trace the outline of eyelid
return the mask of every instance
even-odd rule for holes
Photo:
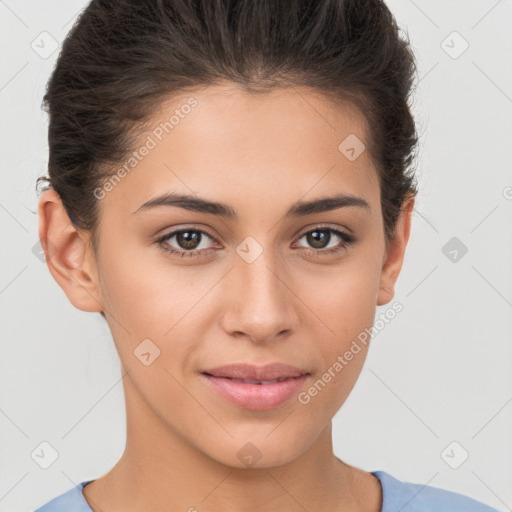
[[[292,244],[297,244],[300,239],[306,234],[316,230],[324,230],[329,231],[342,240],[341,246],[336,248],[326,249],[317,249],[302,247],[301,249],[308,253],[320,256],[341,251],[357,241],[356,236],[352,234],[351,230],[338,226],[334,227],[328,224],[316,223],[302,229],[299,234],[294,236],[295,242]],[[207,227],[192,224],[175,228],[164,234],[156,237],[153,243],[161,244],[167,240],[174,237],[179,233],[187,230],[199,232],[205,234],[218,244],[217,236]],[[199,257],[208,254],[216,248],[196,249],[187,251],[183,250],[175,249],[171,247],[171,249],[161,249],[167,252],[183,256],[185,255],[196,256],[196,253]]]
[[[321,231],[323,230],[331,232],[335,236],[341,239],[341,246],[329,249],[323,249],[301,248],[305,251],[319,256],[341,251],[356,243],[358,239],[352,232],[351,230],[338,226],[334,227],[327,224],[318,223],[305,228],[295,237],[297,241],[293,244],[297,244],[300,239],[307,234],[316,230]]]
[[[181,227],[174,228],[164,234],[156,236],[154,241],[157,241],[171,237],[181,231],[191,230],[195,230],[206,233],[209,237],[218,242],[217,235],[214,234],[212,230],[202,225],[192,224]],[[300,238],[311,231],[318,229],[330,229],[334,231],[340,231],[353,238],[355,237],[350,229],[343,227],[319,223],[314,223],[303,228],[294,234],[294,238]]]
[[[302,229],[295,235],[295,238],[299,238],[308,233],[317,229],[327,229],[341,232],[345,234],[350,237],[355,238],[355,236],[350,229],[337,225],[334,226],[327,223],[314,223]]]
[[[213,231],[208,228],[201,225],[192,224],[188,224],[181,227],[173,228],[160,235],[155,236],[155,241],[168,238],[182,231],[188,231],[186,230],[194,231],[203,232],[207,234],[211,239],[217,240],[217,236],[213,232]]]

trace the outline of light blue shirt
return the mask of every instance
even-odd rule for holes
[[[380,480],[383,492],[383,504],[380,512],[499,512],[499,511],[476,500],[458,493],[430,486],[400,481],[388,473],[380,470],[371,472]],[[83,482],[66,492],[58,496],[33,512],[92,512],[82,493],[83,487],[92,480]]]

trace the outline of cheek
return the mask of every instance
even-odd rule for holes
[[[308,287],[307,302],[325,326],[327,335],[333,339],[335,343],[328,346],[338,345],[341,349],[343,344],[363,330],[373,324],[376,308],[376,298],[380,283],[378,266],[371,261],[365,262],[358,258],[338,267],[333,271],[311,281]]]
[[[114,234],[104,237],[109,241],[102,246],[101,261],[101,285],[105,306],[112,316],[121,323],[126,323],[127,330],[140,330],[141,326],[154,324],[154,318],[160,318],[163,324],[172,322],[172,317],[165,321],[166,316],[175,311],[175,306],[180,303],[184,283],[180,282],[178,273],[166,272],[160,256],[157,262],[158,253],[156,249],[145,246],[138,240],[131,241],[119,236],[117,240]]]
[[[120,357],[126,367],[140,372],[141,360],[135,359],[136,354],[149,352],[152,359],[158,353],[152,364],[151,379],[156,378],[170,379],[165,373],[164,367],[173,373],[193,355],[200,338],[197,333],[197,323],[193,320],[206,302],[201,299],[212,285],[211,281],[198,279],[192,268],[174,268],[155,250],[126,245],[121,251],[123,258],[112,257],[114,253],[105,247],[101,264],[103,270],[100,274],[106,316]]]
[[[353,275],[330,283],[332,287],[327,297],[318,295],[312,296],[314,310],[320,312],[321,326],[311,333],[311,338],[319,342],[314,346],[320,361],[317,377],[306,390],[299,402],[306,407],[310,406],[326,419],[333,416],[347,399],[359,377],[369,349],[371,327],[373,324],[376,307],[372,283]],[[319,336],[319,330],[326,334]]]
[[[306,416],[321,418],[323,422],[326,422],[335,415],[346,401],[358,379],[367,354],[367,348],[363,345],[359,352],[353,356],[350,361],[343,359],[344,351],[337,355],[325,366],[315,380],[312,380],[309,386],[302,391],[298,396],[299,407],[303,408],[305,413],[310,412]],[[341,359],[337,359],[338,355]]]
[[[357,259],[351,260],[314,284],[309,285],[308,303],[321,321],[316,332],[311,334],[312,339],[320,339],[315,348],[321,357],[322,367],[319,371],[318,381],[307,393],[312,403],[329,413],[335,413],[349,395],[359,376],[365,361],[371,339],[369,334],[374,321],[376,310],[376,297],[380,281],[379,255],[372,252],[359,251]],[[319,328],[324,332],[323,336],[318,336]]]

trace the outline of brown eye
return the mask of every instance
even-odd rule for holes
[[[321,249],[325,248],[325,244],[329,242],[331,238],[331,233],[327,230],[315,230],[309,232],[305,235],[308,243],[315,249]]]
[[[156,242],[165,252],[183,257],[195,256],[199,254],[202,255],[210,252],[213,248],[209,247],[208,240],[215,240],[212,235],[202,229],[190,228],[185,228],[173,231],[159,238]]]
[[[328,227],[319,226],[302,234],[299,240],[304,238],[309,247],[298,245],[307,251],[317,255],[328,254],[334,253],[343,250],[349,245],[355,242],[355,238],[352,236],[340,230]],[[329,245],[333,240],[334,242],[330,247]]]
[[[188,231],[180,231],[175,234],[177,243],[181,248],[189,250],[196,249],[199,244],[200,244],[202,236],[199,231],[186,230]]]

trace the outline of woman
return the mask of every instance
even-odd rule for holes
[[[416,67],[408,43],[399,37],[395,19],[381,0],[291,0],[94,0],[85,10],[65,41],[45,97],[49,115],[49,187],[39,197],[40,236],[50,272],[76,308],[105,316],[122,364],[127,417],[127,437],[124,455],[106,475],[82,483],[39,508],[38,512],[75,511],[341,511],[493,511],[489,507],[461,494],[400,481],[385,471],[367,472],[345,463],[333,454],[331,420],[354,388],[370,344],[361,334],[373,325],[376,307],[391,303],[406,248],[417,189],[411,169],[417,136],[408,103]]]

